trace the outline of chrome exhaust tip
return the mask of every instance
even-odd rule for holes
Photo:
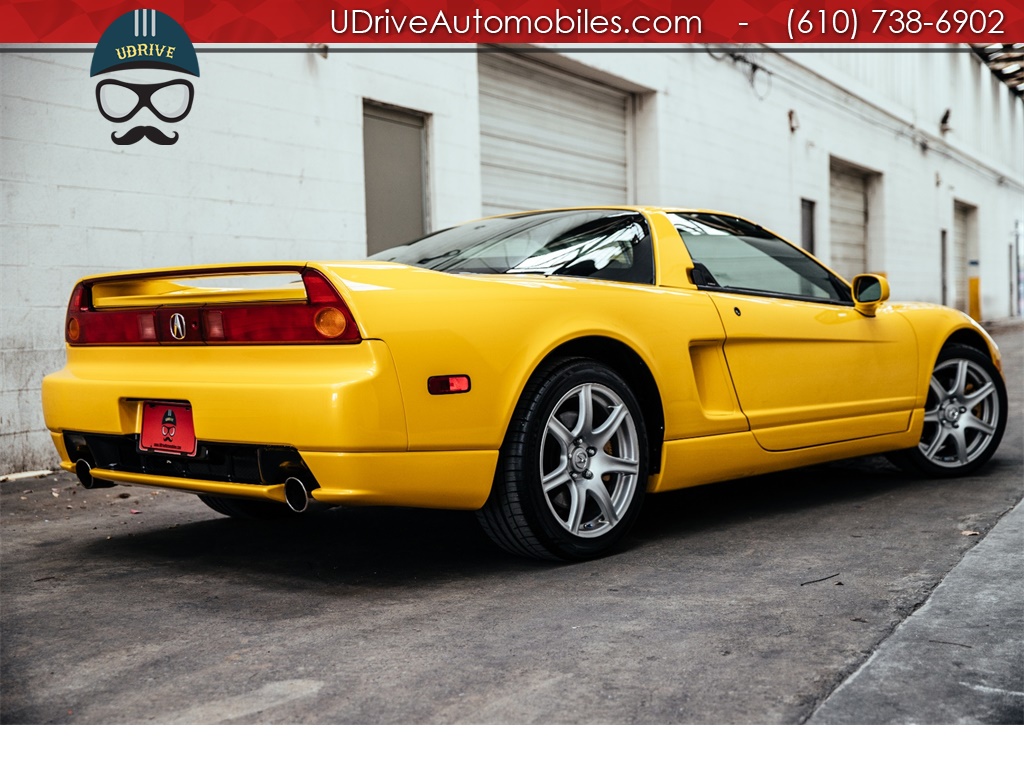
[[[112,482],[93,478],[91,465],[84,459],[79,459],[75,465],[75,472],[76,476],[83,487],[88,490],[99,488],[108,488],[116,485]]]
[[[297,513],[305,512],[309,508],[310,498],[309,494],[303,482],[296,477],[290,477],[285,480],[284,487],[286,503],[291,510]]]

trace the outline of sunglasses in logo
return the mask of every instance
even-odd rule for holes
[[[119,123],[128,121],[146,106],[159,118],[165,122],[177,122],[183,120],[188,114],[192,106],[194,95],[194,87],[188,80],[178,79],[162,83],[148,84],[128,83],[112,79],[105,79],[97,84],[96,89],[97,104],[102,115],[111,122]]]

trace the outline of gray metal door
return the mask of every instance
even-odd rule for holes
[[[363,136],[367,239],[367,253],[372,254],[384,249],[416,239],[426,233],[428,224],[425,197],[425,142],[425,119],[423,115],[366,103],[364,107]]]

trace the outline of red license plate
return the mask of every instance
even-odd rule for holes
[[[196,456],[197,446],[191,404],[147,401],[143,403],[143,412],[140,445],[141,450],[188,456]]]

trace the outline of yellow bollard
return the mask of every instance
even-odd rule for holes
[[[980,277],[973,276],[969,278],[969,309],[968,314],[976,321],[980,323],[982,321],[981,308]]]

